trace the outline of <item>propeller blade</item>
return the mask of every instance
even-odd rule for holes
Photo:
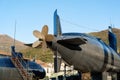
[[[48,26],[46,25],[44,25],[41,32],[37,31],[39,30],[35,30],[34,29],[33,34],[37,39],[38,37],[38,41],[34,42],[32,46],[32,47],[36,48],[37,47],[42,46],[42,48],[47,48],[47,44],[46,41],[50,42],[51,41],[54,39],[54,36],[50,34],[48,34]]]
[[[34,29],[33,34],[36,38],[43,39],[45,38],[44,35],[37,30],[35,30]]]
[[[32,47],[35,48],[41,45],[42,45],[42,41],[37,40],[37,41],[33,43]]]
[[[45,40],[49,42],[53,40],[54,38],[55,37],[51,34],[49,34],[44,38],[47,39]]]
[[[45,49],[47,48],[47,45],[45,40],[43,41],[42,42],[42,48]]]
[[[41,32],[45,37],[48,33],[48,26],[46,25],[44,25]]]

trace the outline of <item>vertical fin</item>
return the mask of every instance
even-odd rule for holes
[[[57,8],[54,13],[54,36],[57,36],[55,37],[59,36],[63,35],[62,34],[61,28],[60,19],[57,13]]]
[[[54,36],[57,37],[62,35],[61,27],[59,15],[58,17],[57,12],[57,8],[54,13]],[[57,50],[54,52],[55,57],[54,60],[54,72],[56,73],[60,71],[61,62],[61,58],[58,57],[60,56]]]
[[[58,51],[55,51],[54,54],[55,58],[54,56],[54,71],[55,73],[60,72],[61,62],[62,60],[60,55]]]
[[[112,31],[112,27],[110,25],[109,27],[108,33],[109,43],[110,47],[117,52],[117,41],[116,36]]]

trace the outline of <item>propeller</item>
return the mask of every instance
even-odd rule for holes
[[[44,25],[41,32],[37,30],[35,30],[33,31],[33,35],[37,38],[39,39],[33,43],[32,46],[34,48],[41,46],[41,47],[46,48],[47,46],[46,42],[49,42],[53,40],[54,38],[54,36],[50,34],[48,34],[48,26],[46,25]]]

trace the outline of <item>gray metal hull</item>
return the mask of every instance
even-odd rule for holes
[[[62,58],[67,64],[72,65],[73,65],[75,69],[80,71],[83,72],[89,72],[93,71],[97,72],[110,71],[110,70],[117,71],[119,72],[120,70],[120,56],[113,50],[108,46],[106,46],[103,42],[96,39],[90,39],[86,37],[84,37],[86,40],[87,38],[87,40],[86,44],[79,45],[79,48],[80,46],[81,50],[73,50],[68,48],[64,46],[64,44],[62,45],[58,43],[54,43],[54,45],[53,46],[57,48],[57,50],[61,55]]]
[[[7,68],[9,67],[6,68],[0,67],[0,80],[23,80],[21,76],[16,68]]]

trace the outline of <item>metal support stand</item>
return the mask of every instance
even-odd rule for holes
[[[64,66],[64,80],[66,80],[66,63]]]

